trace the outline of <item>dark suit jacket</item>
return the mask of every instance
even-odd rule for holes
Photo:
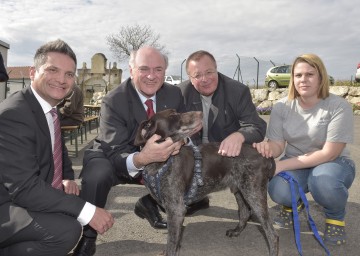
[[[32,219],[28,212],[63,213],[77,218],[84,205],[85,201],[78,197],[73,195],[67,195],[62,191],[52,188],[51,183],[53,176],[54,169],[50,133],[45,115],[39,103],[35,97],[29,86],[15,93],[0,104],[0,242],[5,240],[32,222]],[[64,179],[74,179],[74,174],[71,163],[64,145],[63,162],[64,168],[63,173]]]
[[[208,138],[210,142],[220,142],[232,133],[238,131],[242,133],[245,138],[245,142],[248,143],[259,142],[263,140],[266,132],[266,122],[261,118],[259,116],[253,103],[249,88],[243,84],[220,73],[218,73],[218,86],[212,97],[212,104],[216,110],[216,114],[212,111],[209,112],[208,126]],[[189,80],[179,84],[184,97],[186,107],[186,111],[202,111],[202,103],[200,95]],[[199,133],[194,135],[192,139],[195,144],[200,144],[202,136],[202,129]]]
[[[0,82],[4,82],[8,80],[9,78],[6,70],[4,65],[3,58],[0,52]]]
[[[102,151],[111,162],[118,175],[124,177],[125,180],[130,179],[126,165],[126,157],[130,154],[140,150],[139,148],[133,145],[137,130],[141,122],[147,119],[147,115],[144,107],[130,79],[128,79],[111,91],[105,96],[102,102],[100,116],[100,132],[98,137],[95,141],[92,151]],[[178,87],[164,83],[156,95],[156,112],[167,109],[174,109],[180,112],[184,112],[184,101],[180,90]],[[86,154],[84,160],[84,165],[87,158]],[[88,150],[85,154],[89,153]]]

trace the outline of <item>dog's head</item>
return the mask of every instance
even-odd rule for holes
[[[158,112],[148,120],[142,122],[139,127],[135,139],[134,144],[137,146],[143,146],[150,137],[155,134],[162,136],[160,140],[165,140],[168,136],[175,142],[190,136],[199,131],[202,127],[202,111],[195,111],[183,113],[178,113],[173,109],[169,109],[162,111]]]

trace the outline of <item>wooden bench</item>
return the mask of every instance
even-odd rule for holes
[[[99,116],[88,116],[90,117],[85,117],[83,122],[81,125],[65,126],[61,126],[61,129],[63,137],[65,138],[68,136],[70,140],[70,144],[73,145],[73,138],[74,140],[75,151],[74,153],[76,158],[78,155],[78,148],[79,148],[78,144],[79,144],[78,140],[79,134],[80,136],[80,142],[82,145],[84,141],[83,136],[85,136],[85,140],[87,140],[87,129],[89,129],[89,133],[91,133],[91,127],[92,123],[95,123],[98,134],[99,118]]]
[[[67,137],[67,134],[70,138],[70,143],[72,146],[72,141],[74,138],[75,144],[75,157],[77,157],[79,152],[78,141],[78,133],[80,129],[81,131],[81,125],[70,125],[66,126],[61,126],[61,132],[64,138]],[[83,143],[82,136],[81,134],[81,143]]]
[[[81,125],[67,126],[61,126],[61,128],[62,134],[64,138],[68,135],[70,139],[70,143],[72,146],[73,142],[72,142],[74,138],[75,148],[75,157],[79,156],[78,155],[78,136],[80,132],[81,144],[83,144],[83,131],[84,127],[81,123]],[[86,128],[85,131],[85,139],[87,140],[86,132]]]
[[[85,129],[85,133],[86,135],[87,126],[89,130],[89,133],[91,133],[91,124],[94,122],[96,126],[97,134],[98,132],[99,120],[99,116],[97,115],[92,115],[94,116],[89,116],[85,117],[83,122]]]

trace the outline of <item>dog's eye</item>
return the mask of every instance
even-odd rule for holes
[[[147,124],[146,122],[145,128],[150,128],[151,127],[151,123],[149,121]]]
[[[169,118],[174,119],[178,117],[180,115],[176,113],[174,113],[170,115]]]

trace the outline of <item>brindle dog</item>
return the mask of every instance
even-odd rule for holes
[[[269,247],[270,256],[278,255],[279,248],[279,241],[278,236],[272,225],[269,215],[267,203],[267,188],[268,180],[274,175],[275,165],[274,160],[262,157],[251,145],[243,144],[240,155],[236,157],[225,157],[218,154],[219,143],[210,143],[199,146],[202,158],[201,174],[204,182],[202,186],[197,187],[197,199],[203,198],[210,193],[230,188],[236,199],[238,206],[239,224],[233,229],[227,230],[226,235],[230,237],[236,237],[244,229],[251,214],[255,215],[263,228]],[[160,178],[160,187],[161,199],[159,203],[164,207],[167,214],[168,231],[167,246],[165,256],[178,256],[180,250],[182,226],[186,212],[184,196],[191,185],[194,173],[194,157],[192,147],[183,145],[178,155],[172,156],[172,162],[167,164],[169,168]],[[153,134],[158,134],[164,139],[170,136],[174,142],[181,140],[192,134],[193,130],[202,120],[202,112],[177,113],[173,110],[166,110],[157,113],[151,118],[140,125],[135,141],[136,145],[143,146]],[[153,163],[146,166],[144,171],[151,175],[155,175],[165,163]],[[154,192],[149,192],[159,201]]]

